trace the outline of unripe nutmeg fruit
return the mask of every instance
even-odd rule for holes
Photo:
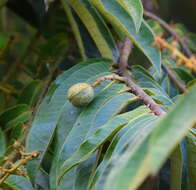
[[[74,106],[81,107],[88,105],[93,99],[94,97],[94,90],[92,86],[86,83],[78,83],[69,88],[67,95],[68,99]]]

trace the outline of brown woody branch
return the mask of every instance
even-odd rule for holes
[[[163,64],[162,65],[162,69],[167,73],[169,78],[170,78],[171,81],[173,81],[173,83],[177,86],[180,91],[184,93],[185,91],[186,93],[187,89],[185,85],[183,83],[178,80],[177,79],[175,75],[173,73],[170,68]]]
[[[139,97],[139,98],[143,100],[144,104],[156,115],[163,115],[166,113],[149,95],[145,93],[141,87],[140,87],[132,80],[130,71],[128,69],[128,58],[131,52],[132,47],[133,45],[129,38],[126,38],[126,39],[122,48],[119,61],[119,74],[124,77],[124,80],[127,86],[131,88],[132,93]]]

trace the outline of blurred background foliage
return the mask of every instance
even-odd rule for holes
[[[71,30],[67,22],[66,15],[62,7],[58,3],[53,6],[52,5],[46,13],[44,8],[39,7],[42,5],[30,6],[35,4],[30,1],[26,6],[25,1],[11,1],[5,6],[1,7],[0,14],[1,15],[0,22],[0,50],[1,54],[0,61],[0,78],[1,102],[0,107],[1,111],[16,104],[22,92],[22,90],[36,80],[39,85],[43,85],[44,81],[55,68],[59,72],[60,70],[64,70],[70,67],[80,59],[81,59],[76,47],[77,46]],[[35,10],[39,11],[40,8],[40,13]]]

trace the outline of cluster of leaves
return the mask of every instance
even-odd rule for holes
[[[2,22],[10,22],[14,27],[9,29],[2,25],[0,37],[1,46],[0,65],[0,126],[0,161],[3,168],[13,153],[14,142],[23,139],[28,134],[24,144],[27,154],[37,150],[40,156],[28,162],[26,167],[21,167],[26,173],[25,177],[13,173],[1,184],[3,189],[40,190],[62,190],[66,189],[85,190],[119,190],[152,189],[147,182],[151,180],[151,176],[160,176],[154,180],[160,184],[154,189],[168,189],[174,190],[187,189],[192,190],[196,188],[195,179],[195,163],[196,131],[194,127],[196,120],[196,93],[195,74],[182,66],[177,66],[169,51],[160,52],[153,46],[154,36],[165,32],[160,24],[153,20],[144,21],[142,4],[140,0],[64,0],[51,2],[45,1],[49,7],[47,13],[43,1],[37,1],[27,0],[26,2],[36,16],[35,20],[29,19],[28,14],[24,13],[20,14],[28,23],[32,24],[34,28],[26,24],[18,18],[13,21],[9,16],[13,14],[6,7],[2,7]],[[94,83],[96,79],[113,73],[113,63],[118,64],[120,42],[126,37],[130,38],[135,46],[129,60],[132,77],[142,89],[158,103],[162,109],[168,113],[164,116],[155,116],[147,106],[143,105],[142,100],[130,92],[129,88],[123,83],[112,81],[105,81],[95,89],[95,98],[88,106],[81,108],[74,107],[66,98],[68,88],[79,82]],[[180,24],[172,26],[182,38],[187,38],[189,48],[196,53],[195,34],[191,34]],[[161,64],[167,65],[172,71],[176,78],[187,86],[188,92],[181,95],[178,88],[161,68]],[[169,43],[174,40],[172,36],[167,39]],[[81,56],[84,61],[77,63]],[[8,33],[14,30],[18,33]],[[18,10],[13,9],[18,15]]]

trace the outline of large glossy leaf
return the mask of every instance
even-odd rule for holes
[[[91,158],[85,161],[80,164],[79,165],[76,170],[76,175],[74,189],[77,190],[87,190],[88,182],[89,179],[92,172],[94,168],[94,166],[97,160],[96,156],[97,154],[95,153]]]
[[[160,119],[160,121],[156,124],[156,128],[152,131],[150,136],[134,151],[127,152],[128,155],[122,156],[123,162],[121,162],[121,167],[115,168],[111,172],[107,180],[106,189],[130,189],[128,190],[136,189],[144,180],[147,176],[151,175],[155,175],[164,163],[169,155],[174,149],[181,140],[186,134],[189,128],[192,127],[196,120],[195,96],[196,92],[196,87],[193,87],[190,92],[179,101],[167,115]],[[121,177],[126,175],[126,178]],[[139,167],[136,169],[135,167]]]
[[[193,127],[196,121],[196,86],[194,86],[187,94],[182,97],[170,111],[160,122],[157,126],[157,127],[153,132],[151,139],[151,144],[152,144],[150,152],[151,157],[152,157],[151,161],[152,173],[154,173],[158,172],[158,171],[169,155],[174,149],[180,141],[186,134],[187,133],[189,128]],[[162,147],[162,149],[159,148]],[[170,139],[169,141],[167,140]]]
[[[148,174],[148,168],[146,167],[146,163],[149,159],[145,156],[147,152],[149,144],[147,139],[145,139],[140,146],[140,147],[135,150],[129,154],[128,153],[122,156],[121,157],[116,164],[122,163],[120,167],[119,168],[115,167],[111,170],[106,182],[105,188],[103,189],[107,189],[107,190],[111,188],[115,190],[119,189],[126,190],[138,189],[136,188],[141,184]]]
[[[74,84],[78,82],[83,82],[90,77],[100,73],[108,70],[111,62],[107,60],[95,60],[90,62],[80,64],[74,67],[63,74],[59,77],[57,79],[50,88],[48,94],[39,108],[36,115],[34,120],[26,142],[26,151],[29,152],[36,150],[41,153],[38,158],[34,160],[29,162],[28,169],[29,174],[33,180],[35,178],[37,170],[35,168],[39,168],[45,154],[53,138],[56,126],[58,121],[67,102],[66,96],[66,92],[69,87]]]
[[[54,157],[51,171],[50,180],[50,185],[53,190],[53,188],[55,189],[57,187],[53,187],[56,183],[56,170],[58,162],[60,152],[61,148],[65,141],[75,122],[75,121],[82,110],[75,107],[68,101],[66,100],[65,106],[63,108],[61,116],[58,123],[56,132],[55,141],[55,157]],[[85,81],[82,82],[92,83],[96,78],[101,76],[102,75],[109,74],[107,73],[101,73],[99,76],[97,75],[90,77],[90,76],[83,80]],[[103,89],[104,84],[97,87],[95,89],[95,94],[97,97],[97,95],[102,87]],[[80,69],[78,66],[78,70]]]
[[[102,181],[101,179],[102,177],[105,178],[103,174],[102,176],[104,170],[107,165],[108,162],[111,157],[112,154],[113,158],[117,158],[122,150],[130,143],[131,139],[130,137],[133,135],[134,135],[138,134],[136,133],[137,130],[140,131],[140,127],[144,126],[145,125],[145,121],[150,119],[153,116],[147,113],[149,113],[149,110],[146,108],[142,106],[134,110],[129,113],[130,115],[129,121],[126,122],[129,123],[125,126],[123,128],[114,138],[104,157],[104,158],[100,165],[97,169],[95,173],[95,174],[92,175],[91,178],[89,185],[89,189],[92,189],[92,186],[96,187],[95,186],[97,185],[98,181]],[[137,128],[135,128],[136,131],[134,133],[134,129],[133,131],[131,131],[134,125],[136,126],[137,124]],[[108,121],[108,123],[106,125],[110,123]]]
[[[100,99],[105,97],[108,98],[114,96],[119,90],[124,89],[124,85],[118,84],[106,91],[103,91],[107,94],[102,93],[102,96],[98,96],[100,91],[104,86],[104,84],[97,87],[96,86],[95,93],[96,97],[92,104],[90,104],[87,108],[83,110],[79,110],[74,107],[68,102],[64,108],[62,118],[59,123],[57,128],[56,147],[56,151],[55,155],[56,155],[53,162],[53,167],[51,171],[51,185],[52,189],[55,184],[56,184],[56,180],[54,179],[56,174],[57,164],[60,165],[59,160],[63,160],[65,159],[67,155],[60,151],[60,149],[66,149],[68,142],[70,143],[69,149],[71,150],[73,146],[81,142],[77,140],[77,138],[79,130],[80,128],[80,132],[84,130],[84,132],[80,134],[82,139],[84,134],[86,136],[85,131],[88,131],[88,126],[86,129],[87,123],[91,123],[91,118],[95,116],[92,114],[97,112],[96,109],[93,110],[92,108],[97,108],[98,110],[97,106],[99,106],[100,101],[105,101],[105,99],[101,100]],[[85,113],[85,110],[91,110],[86,119],[83,115],[78,118],[78,122],[81,126],[77,130],[78,126],[74,123],[79,113],[82,111]],[[91,82],[95,80],[96,78],[106,74],[108,73],[104,73],[99,76],[94,76],[86,80],[87,83],[91,81]],[[117,104],[118,105],[119,105],[119,101],[117,101],[117,102],[113,104],[113,108],[115,108]],[[80,122],[80,117],[84,119],[84,124]],[[101,118],[103,119],[98,122],[104,122],[104,117]],[[109,114],[106,114],[105,117],[106,118],[110,116]],[[71,130],[73,126],[74,126],[74,130]],[[69,140],[67,142],[67,138],[68,136]],[[65,147],[62,148],[63,143]],[[69,135],[67,134],[71,131]],[[99,100],[97,103],[97,99]],[[73,134],[73,139],[72,137]],[[76,137],[76,142],[75,140]]]
[[[60,167],[62,165],[63,161],[70,157],[73,154],[83,141],[86,138],[91,135],[102,125],[109,119],[114,115],[121,111],[128,103],[136,100],[134,96],[128,93],[121,94],[117,94],[124,88],[124,85],[115,85],[104,89],[95,99],[92,103],[92,105],[89,105],[80,115],[75,123],[73,128],[66,140],[65,139],[64,145],[60,154],[59,160],[58,162]],[[68,185],[73,185],[71,184],[66,183],[66,181],[71,181],[72,178],[68,180],[70,176],[74,175],[75,171],[76,170],[71,170],[64,176],[63,177],[62,183],[60,185],[60,189],[67,188],[72,188]]]
[[[50,190],[49,183],[49,177],[47,173],[42,169],[39,169],[38,174],[36,180],[36,185],[40,187],[44,190]]]
[[[128,130],[120,137],[117,136],[113,141],[109,149],[108,150],[108,154],[113,154],[111,156],[107,155],[105,158],[106,163],[97,170],[98,174],[98,179],[95,178],[97,182],[95,184],[99,190],[104,189],[104,188],[109,189],[110,184],[112,189],[130,189],[129,183],[135,186],[143,180],[145,176],[145,170],[142,171],[143,167],[140,162],[145,159],[141,152],[138,152],[139,146],[143,146],[145,151],[147,151],[146,146],[147,146],[146,139],[155,126],[156,117],[152,115],[143,115],[132,123],[127,126]],[[131,165],[124,164],[133,157],[133,161]],[[129,177],[131,181],[127,181]],[[115,143],[117,145],[114,147]],[[109,174],[108,178],[106,176]],[[114,182],[111,184],[112,180]],[[126,181],[129,182],[125,184]],[[124,173],[123,175],[122,177],[122,173]],[[114,178],[112,178],[115,177],[115,181]]]
[[[59,121],[57,129],[56,138],[55,137],[56,141],[55,156],[53,163],[50,178],[51,176],[51,189],[56,183],[56,179],[55,181],[56,175],[57,164],[59,164],[59,157],[61,153],[60,151],[62,148],[62,146],[66,140],[69,133],[74,125],[75,121],[82,110],[78,109],[71,104],[67,101],[66,106],[64,106],[61,118]],[[95,80],[96,78],[101,76],[106,74],[108,73],[103,73],[105,74],[101,74],[100,76],[96,75],[86,80],[87,83],[91,81],[91,82]],[[102,85],[95,89],[95,94],[97,97],[97,94],[103,86]],[[64,159],[64,155],[62,155],[62,159]],[[73,145],[70,145],[70,149],[72,146]],[[78,133],[75,134],[76,137]],[[81,129],[83,128],[81,127],[80,127]],[[117,88],[118,89],[121,87]],[[54,189],[56,188],[55,186]],[[76,132],[78,131],[74,131]]]
[[[12,175],[4,182],[11,188],[17,190],[34,190],[34,189],[29,180],[30,179],[20,176],[16,175]]]
[[[93,135],[89,137],[83,142],[72,156],[64,162],[61,168],[60,173],[58,180],[60,181],[63,175],[69,170],[76,165],[88,159],[95,150],[99,148],[107,139],[113,135],[119,130],[126,125],[127,122],[130,122],[130,118],[132,118],[133,116],[130,111],[126,113],[115,117],[110,121],[108,122],[97,130]],[[136,118],[133,118],[133,119],[134,120]]]
[[[153,34],[148,25],[143,21],[143,22],[140,28],[140,30],[137,34],[134,28],[134,24],[131,17],[127,12],[127,11],[120,6],[115,0],[109,0],[111,1],[105,0],[90,0],[95,7],[114,25],[133,41],[138,48],[142,51],[153,65],[155,67],[159,74],[161,73],[161,67],[160,54],[153,46],[152,48],[152,44],[154,40]]]
[[[111,58],[112,59],[116,61],[118,57],[118,52],[111,34],[104,21],[94,7],[86,0],[81,0],[83,1],[77,0],[67,0],[69,1],[62,0],[63,4],[67,4],[68,3],[73,9],[86,27],[89,33],[94,41],[102,56],[103,57]]]
[[[68,5],[64,3],[64,8],[66,12],[71,26],[75,36],[77,43],[78,46],[81,54],[83,58],[84,59],[96,57],[101,57],[100,53],[90,35],[84,25],[81,21],[77,15],[73,10],[73,9],[68,6]]]
[[[138,32],[142,23],[143,17],[143,8],[141,0],[117,0],[117,1],[129,14],[132,18],[137,32]]]
[[[67,105],[64,109],[58,123],[55,136],[54,138],[55,144],[55,152],[52,164],[52,167],[50,171],[50,185],[51,189],[55,189],[56,187],[56,168],[58,163],[57,162],[58,157],[61,147],[63,144],[63,143],[67,137],[73,126],[75,122],[75,121],[80,113],[81,110],[74,107],[71,103],[67,103]]]

